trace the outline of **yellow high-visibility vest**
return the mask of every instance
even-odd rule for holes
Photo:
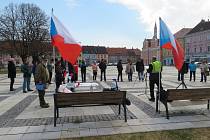
[[[153,70],[152,68],[152,73],[157,73],[161,72],[161,62],[159,61],[154,61],[156,62],[152,62]]]

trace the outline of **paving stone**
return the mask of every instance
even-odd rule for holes
[[[76,129],[73,131],[61,131],[61,139],[66,138],[71,138],[80,137],[79,133],[80,133],[79,129],[76,130]]]
[[[41,139],[44,140],[56,139],[60,139],[61,135],[61,131],[57,132],[45,132],[41,134]]]
[[[21,139],[22,140],[41,140],[42,139],[41,135],[43,134],[41,133],[27,133],[26,135],[25,133]]]
[[[5,128],[0,128],[0,135],[3,135],[8,134],[8,133],[12,128],[13,127],[9,127]]]
[[[109,135],[113,134],[114,130],[112,127],[109,127],[105,128],[97,128],[97,131],[98,135]]]
[[[18,135],[16,134],[22,134],[26,133],[29,128],[29,126],[26,126],[22,127],[14,127],[11,129],[10,130],[8,133],[9,135],[12,134]]]
[[[112,127],[112,123],[109,121],[99,121],[101,122],[96,122],[96,126],[97,128],[101,128]]]
[[[27,131],[27,133],[39,133],[40,132],[41,133],[42,131],[43,133],[46,126],[42,126],[44,125],[40,126],[30,126]]]

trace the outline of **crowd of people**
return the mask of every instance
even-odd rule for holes
[[[86,82],[86,71],[87,65],[84,59],[80,61],[78,65],[77,64],[72,64],[68,62],[68,63],[61,58],[61,60],[55,59],[55,66],[52,58],[48,63],[48,58],[40,56],[37,60],[33,60],[31,65],[28,58],[23,58],[23,63],[21,66],[21,71],[23,74],[23,82],[22,89],[24,94],[28,92],[33,91],[30,86],[31,78],[33,74],[35,84],[37,88],[39,96],[40,106],[44,108],[49,107],[49,104],[45,102],[44,98],[45,94],[45,90],[48,85],[52,83],[52,76],[55,67],[55,81],[56,87],[55,91],[58,92],[59,86],[68,82],[76,82],[78,79],[78,66],[80,67],[81,72],[81,76],[82,82]],[[116,81],[123,82],[123,69],[128,78],[128,81],[131,82],[133,81],[133,74],[135,71],[139,74],[135,81],[138,80],[143,82],[145,80],[145,68],[144,64],[143,59],[139,58],[135,64],[136,68],[130,59],[128,59],[124,70],[123,65],[120,59],[117,64],[116,69],[118,73]],[[150,101],[155,101],[154,91],[154,87],[156,83],[156,85],[160,91],[163,90],[161,79],[162,66],[161,62],[156,59],[154,56],[151,63],[146,71],[146,73],[149,73],[149,77],[150,97],[151,95]],[[188,76],[190,77],[189,81],[196,81],[196,71],[199,67],[201,76],[200,82],[206,82],[209,75],[210,68],[208,66],[207,61],[203,61],[198,67],[193,60],[187,67],[186,69],[190,71]],[[106,81],[106,74],[107,64],[106,60],[102,59],[98,65],[95,61],[91,66],[93,75],[92,79],[93,81],[97,80],[98,68],[100,69],[100,81]],[[10,92],[15,90],[13,87],[15,80],[16,76],[16,72],[15,59],[11,57],[8,63],[8,78],[10,78]],[[179,74],[178,81],[184,80],[184,76],[185,72],[179,70]],[[69,79],[66,82],[65,78],[68,74]]]

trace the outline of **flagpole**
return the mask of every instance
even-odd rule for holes
[[[54,82],[55,91],[56,89],[56,84],[55,71],[55,47],[53,45],[53,54],[54,68],[54,74],[53,74],[55,81],[54,79],[55,84]],[[52,18],[53,15],[53,9],[52,7],[51,16]]]
[[[159,72],[159,86],[158,91],[159,97],[158,95],[159,100],[158,98],[159,101],[158,104],[158,108],[159,110],[158,111],[160,115],[160,99],[161,93],[160,95],[160,90],[161,86],[160,88],[161,84],[161,72]],[[159,40],[159,60],[161,63],[161,71],[162,69],[162,64],[160,56],[161,56],[161,50],[160,41],[160,37]],[[160,24],[160,22],[161,18],[159,16],[159,24]],[[159,37],[160,35],[160,28],[159,30]],[[160,25],[159,25],[159,26],[160,26]]]

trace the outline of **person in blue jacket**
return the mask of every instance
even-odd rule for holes
[[[193,80],[192,79],[192,75],[193,75],[193,79],[195,83],[196,75],[196,67],[197,67],[195,63],[193,62],[195,61],[191,61],[190,65],[189,63],[190,76],[190,80],[189,81]]]

